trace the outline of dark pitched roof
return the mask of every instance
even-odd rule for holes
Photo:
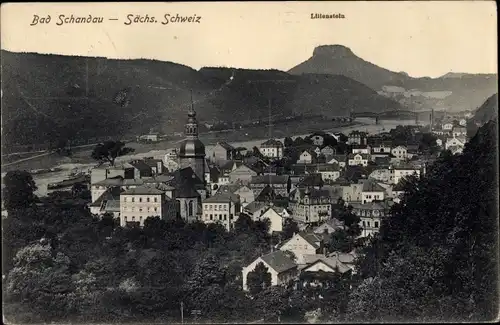
[[[120,195],[122,191],[120,187],[111,187],[106,190],[97,200],[90,204],[90,206],[95,207],[99,207],[101,206],[103,202],[108,201],[120,200]]]
[[[363,191],[366,192],[384,192],[385,190],[384,188],[372,180],[370,179],[363,181]]]
[[[368,154],[360,153],[352,153],[348,154],[348,159],[352,159],[356,156],[359,155],[363,158],[361,159],[367,160],[369,158]]]
[[[262,143],[261,142],[261,147],[264,146],[273,146],[282,147],[284,146],[282,142],[278,140],[273,139],[269,139]]]
[[[252,176],[251,180],[251,184],[286,184],[288,181],[288,175],[259,175],[257,176]]]
[[[218,146],[219,145],[225,149],[228,150],[234,150],[235,148],[226,142],[222,141],[223,142],[218,142]]]
[[[272,268],[277,272],[280,273],[297,267],[297,266],[294,261],[289,258],[283,251],[277,251],[260,257],[264,261]]]
[[[152,172],[151,167],[143,160],[136,160],[130,162],[131,165],[140,171],[141,175],[144,174],[151,174]]]
[[[131,188],[120,194],[123,195],[159,195],[164,194],[164,191],[162,191],[153,187],[147,186],[138,186],[140,187]]]
[[[163,166],[163,161],[159,159],[147,158],[145,160],[144,158],[144,163],[150,167],[150,168],[155,167],[157,167],[158,163],[162,163]]]
[[[261,201],[265,202],[269,201],[270,198],[274,198],[276,195],[273,188],[269,185],[266,185],[257,196],[256,196],[254,201]]]
[[[222,203],[231,202],[236,203],[234,202],[239,202],[240,199],[238,195],[228,192],[218,192],[215,195],[204,200],[203,199],[203,203],[217,203],[221,202]]]
[[[257,211],[267,206],[267,204],[266,202],[258,201],[254,201],[245,206],[244,210],[247,211],[252,214]]]
[[[316,249],[320,248],[320,244],[317,244],[321,242],[321,239],[317,234],[305,232],[301,232],[297,235],[299,235]]]
[[[296,186],[300,187],[306,187],[323,186],[324,184],[321,174],[317,173],[313,174],[310,174],[305,176],[303,180]]]
[[[185,181],[187,181],[195,186],[196,189],[203,189],[205,188],[204,183],[204,181],[202,180],[196,175],[191,167],[187,167],[178,170],[170,174],[173,176],[176,183],[181,183]]]
[[[221,173],[221,171],[215,166],[209,166],[209,170],[208,170],[211,183],[212,182],[217,182]]]

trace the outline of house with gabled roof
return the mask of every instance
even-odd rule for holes
[[[303,150],[298,159],[297,163],[310,164],[316,161],[317,157],[318,156],[314,150],[310,149],[305,149],[307,150]]]
[[[235,169],[234,169],[228,174],[229,178],[229,182],[234,183],[239,181],[245,184],[249,184],[252,179],[253,176],[257,176],[258,172],[252,167],[244,163],[239,163]]]
[[[330,146],[327,145],[322,148],[320,152],[326,157],[334,155],[337,151],[336,148],[334,148]]]
[[[285,223],[285,221],[290,215],[286,209],[282,207],[276,206],[272,203],[266,204],[266,207],[257,218],[257,220],[263,220],[268,219],[270,222],[269,233],[278,232],[283,231],[283,227]]]
[[[243,213],[244,213],[250,216],[254,221],[259,219],[259,218],[264,212],[269,207],[268,202],[258,201],[253,201],[246,206],[242,209]]]
[[[327,220],[318,226],[314,227],[313,230],[314,233],[319,235],[324,233],[331,234],[340,229],[344,229],[344,223],[336,218],[332,218]]]
[[[326,156],[326,163],[329,164],[338,164],[340,168],[344,168],[346,167],[347,159],[347,155],[335,154],[334,155]]]
[[[225,227],[227,231],[234,229],[234,223],[237,219],[241,210],[240,197],[237,195],[230,192],[218,192],[217,194],[202,201],[203,211],[201,220],[205,223],[220,223]]]
[[[243,288],[244,292],[249,290],[247,285],[248,273],[252,272],[257,266],[260,263],[264,264],[271,276],[271,286],[286,285],[298,275],[298,271],[297,264],[284,252],[279,250],[259,257],[247,266],[242,268]]]
[[[363,166],[367,166],[370,159],[369,155],[365,154],[357,153],[356,154],[350,153],[352,154],[348,154],[348,161],[347,165],[352,166],[359,166],[359,165]]]
[[[319,254],[323,253],[324,249],[324,245],[321,237],[315,233],[302,231],[301,232],[294,234],[294,236],[280,245],[279,248],[282,251],[290,251],[295,255],[297,264],[304,264],[304,255]]]
[[[359,225],[362,229],[361,237],[366,237],[374,234],[378,232],[381,226],[382,220],[388,216],[391,208],[390,201],[383,201],[381,202],[355,203],[351,203],[352,209],[352,213],[360,217]]]
[[[207,155],[207,159],[208,159],[212,162],[218,164],[223,163],[227,161],[233,160],[235,157],[236,151],[234,147],[228,143],[223,141],[219,142],[217,142],[215,146],[208,150]]]
[[[362,203],[368,203],[374,201],[380,201],[384,200],[386,191],[385,191],[384,187],[380,186],[377,182],[371,179],[361,180],[362,184],[362,195],[361,199]]]
[[[271,187],[277,195],[286,196],[288,195],[287,187],[289,175],[258,175],[256,176],[251,176],[250,184],[250,188],[253,190],[255,195],[258,196],[262,191],[266,187]]]
[[[238,182],[239,183],[230,184],[221,186],[217,191],[217,193],[222,192],[229,192],[239,196],[240,197],[240,201],[242,208],[255,201],[255,195],[254,193],[250,188],[249,186]]]
[[[88,205],[91,213],[98,216],[102,215],[106,213],[110,213],[116,218],[118,218],[120,214],[120,194],[123,190],[118,186],[113,186],[115,187],[110,187],[105,190],[97,199]]]

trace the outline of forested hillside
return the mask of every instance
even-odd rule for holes
[[[151,60],[121,60],[26,53],[13,53],[2,50],[2,144],[6,147],[37,144],[51,141],[68,140],[84,141],[95,137],[110,136],[118,138],[148,132],[151,128],[168,133],[182,130],[187,111],[191,106],[191,91],[200,122],[209,121],[236,122],[251,121],[269,117],[269,101],[271,97],[271,115],[283,117],[292,115],[309,114],[332,116],[347,114],[348,110],[379,111],[389,109],[396,110],[402,107],[397,102],[379,95],[363,84],[342,76],[315,75],[293,76],[285,72],[274,70],[251,70],[227,68],[204,68],[198,71],[176,63]]]
[[[366,254],[360,265],[362,281],[350,296],[348,317],[353,320],[374,321],[493,321],[498,315],[498,181],[498,155],[497,120],[486,123],[466,146],[462,155],[458,156],[445,155],[433,165],[423,179],[409,181],[406,185],[406,193],[402,202],[394,207],[392,217],[382,224],[381,233],[366,250]]]

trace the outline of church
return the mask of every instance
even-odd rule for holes
[[[181,144],[178,153],[179,163],[181,170],[190,166],[200,180],[205,180],[205,146],[198,137],[198,123],[196,119],[196,113],[192,107],[188,114],[188,119],[185,128],[185,140]]]

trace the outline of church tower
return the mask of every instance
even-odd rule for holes
[[[192,103],[188,116],[187,122],[185,126],[185,140],[181,144],[179,150],[179,163],[181,168],[191,167],[196,175],[204,182],[205,166],[205,147],[198,137],[198,124],[196,118],[196,114]]]

